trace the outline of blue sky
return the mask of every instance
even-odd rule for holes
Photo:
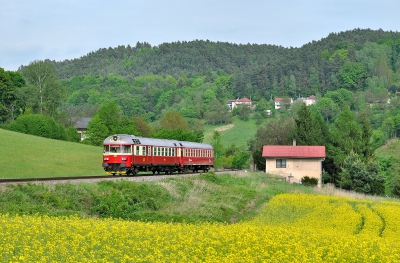
[[[400,0],[305,0],[301,1],[289,0],[274,1],[268,0],[204,0],[200,1],[188,0],[150,0],[146,1],[130,0],[99,1],[89,0],[39,0],[35,1],[21,0],[0,0],[0,66],[6,70],[17,70],[20,65],[26,65],[35,60],[49,59],[59,61],[81,57],[92,51],[102,48],[115,47],[119,45],[134,45],[138,42],[147,42],[154,46],[166,42],[204,40],[227,42],[241,44],[269,44],[287,47],[299,47],[312,41],[327,37],[329,33],[350,30],[358,28],[382,29],[386,31],[400,31]]]

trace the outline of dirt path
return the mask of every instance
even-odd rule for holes
[[[216,128],[215,130],[219,132],[228,130],[232,128],[233,126],[234,128],[234,124],[230,124],[220,127]]]

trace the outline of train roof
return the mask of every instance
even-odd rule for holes
[[[209,144],[204,143],[192,142],[165,139],[149,138],[131,135],[125,134],[114,134],[116,135],[108,136],[104,141],[104,145],[119,143],[133,144],[144,145],[148,145],[164,147],[185,147],[189,148],[210,149],[214,148]]]

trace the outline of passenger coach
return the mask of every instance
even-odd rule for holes
[[[107,174],[132,175],[136,174],[141,171],[151,171],[153,174],[162,172],[169,173],[186,171],[190,170],[194,172],[201,171],[206,172],[214,166],[214,154],[212,146],[208,144],[173,140],[138,137],[133,135],[121,134],[116,134],[105,139],[103,144],[104,148],[103,157],[103,168]]]

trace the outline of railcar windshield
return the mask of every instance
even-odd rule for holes
[[[131,146],[127,145],[128,146],[122,145],[104,145],[104,153],[131,153]]]

